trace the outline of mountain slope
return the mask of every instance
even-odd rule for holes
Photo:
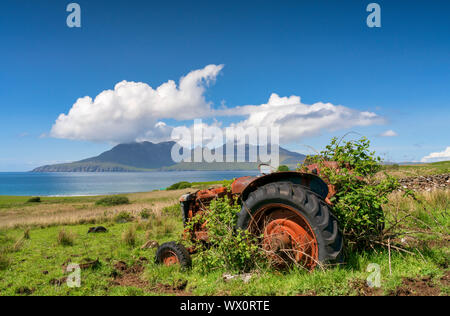
[[[148,171],[163,170],[161,171],[188,170],[251,170],[257,168],[258,163],[245,162],[209,163],[203,162],[189,163],[185,162],[179,163],[175,163],[171,157],[171,152],[174,142],[165,142],[156,144],[149,142],[120,144],[103,153],[98,156],[71,163],[58,164],[42,166],[31,171],[34,172],[121,172]],[[280,163],[295,167],[297,163],[301,162],[305,159],[305,155],[289,151],[280,147],[279,151]],[[251,147],[248,144],[245,148],[245,161],[247,161]],[[236,147],[234,156],[236,162],[237,152]],[[223,147],[223,152],[226,153],[226,147]]]
[[[86,159],[78,162],[81,163],[113,163],[125,166],[128,166],[141,169],[155,169],[174,164],[171,157],[171,150],[175,142],[164,142],[155,144],[151,142],[142,142],[138,143],[120,144],[96,157]]]

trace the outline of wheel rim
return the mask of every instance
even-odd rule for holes
[[[169,266],[176,264],[180,263],[179,262],[177,255],[172,251],[170,250],[166,250],[161,256],[161,260],[164,265]]]
[[[305,217],[296,209],[287,205],[281,204],[270,204],[263,207],[256,212],[251,225],[251,229],[254,233],[256,227],[259,231],[259,235],[263,234],[262,241],[262,245],[272,263],[277,266],[284,267],[293,263],[301,266],[309,270],[314,269],[318,261],[318,244],[314,232]]]

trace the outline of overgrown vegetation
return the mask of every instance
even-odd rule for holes
[[[151,210],[147,209],[143,209],[142,211],[141,209],[140,216],[141,218],[145,220],[150,218],[152,213]]]
[[[376,156],[375,152],[370,151],[370,141],[364,137],[358,140],[345,141],[335,138],[317,155],[307,157],[308,163],[318,163],[320,176],[333,186],[336,193],[330,200],[333,205],[333,212],[337,217],[347,245],[347,251],[353,247],[360,248],[372,247],[382,240],[385,226],[385,218],[382,206],[387,203],[389,194],[400,188],[397,179],[386,173],[381,180],[375,179],[375,175],[381,170],[381,158]],[[306,165],[300,165],[300,170],[305,169]],[[327,163],[331,161],[336,163]]]
[[[8,255],[9,250],[8,248],[8,244],[11,240],[6,234],[5,232],[1,231],[0,232],[0,271],[5,270],[9,267],[10,263],[10,259]]]
[[[20,238],[15,242],[11,248],[12,253],[13,252],[17,252],[21,250],[24,245],[25,241],[26,240],[22,237]]]
[[[383,206],[386,214],[386,221],[388,225],[386,229],[393,240],[408,248],[429,243],[446,245],[450,244],[450,192],[445,190],[434,190],[436,191],[424,192],[419,194],[415,194],[413,198],[405,197],[403,193],[397,192],[390,195],[388,203]]]
[[[121,211],[114,217],[114,221],[118,223],[124,223],[132,221],[133,219],[132,215],[129,212],[125,211]]]
[[[136,234],[136,226],[132,225],[131,224],[122,234],[122,241],[127,245],[131,247],[135,246],[136,244],[137,239]]]
[[[290,171],[289,167],[286,165],[280,165],[277,169],[278,172],[285,172]]]
[[[415,230],[423,231],[415,240],[399,235],[399,241],[408,252],[392,252],[390,257],[388,251],[352,251],[347,258],[345,266],[309,273],[295,268],[281,273],[270,269],[253,269],[250,280],[246,283],[239,278],[228,281],[224,281],[223,274],[232,272],[224,267],[218,267],[208,272],[202,271],[198,257],[194,256],[193,270],[181,271],[176,267],[167,267],[153,264],[156,248],[140,249],[142,242],[151,239],[162,243],[178,239],[183,231],[179,209],[175,200],[172,207],[155,210],[149,202],[146,208],[152,209],[150,220],[141,223],[137,216],[132,223],[117,224],[109,221],[100,224],[108,228],[108,234],[86,234],[90,224],[64,226],[32,227],[30,233],[31,237],[18,252],[0,252],[0,269],[3,257],[5,269],[0,271],[0,295],[24,295],[18,290],[24,286],[35,290],[31,295],[107,295],[111,296],[142,295],[312,295],[395,295],[401,291],[410,291],[411,295],[421,295],[420,288],[405,288],[404,282],[405,278],[419,281],[427,279],[437,295],[450,295],[450,287],[441,279],[447,274],[450,254],[448,238],[450,203],[450,192],[444,190],[417,194],[417,201],[403,196],[400,192],[391,194],[388,204],[384,206],[386,223],[411,214],[401,227],[404,232]],[[82,287],[69,289],[65,284],[55,286],[52,281],[67,276],[60,267],[69,259],[75,263],[81,263],[85,258],[100,259],[99,268],[82,270]],[[124,262],[130,267],[140,263],[142,271],[131,276],[140,282],[127,284],[115,284],[111,281],[117,273],[114,266],[119,261]],[[378,263],[381,269],[381,288],[369,289],[365,282],[370,273],[365,271],[370,263]],[[23,229],[0,230],[0,246],[12,246],[23,234]],[[61,227],[78,236],[72,247],[55,247],[55,240]],[[131,247],[122,241],[122,234],[132,225],[136,226],[136,245]],[[443,235],[428,234],[430,230]],[[144,257],[149,261],[139,261]]]
[[[212,201],[207,212],[189,222],[188,230],[193,230],[195,226],[205,224],[208,231],[208,243],[207,247],[201,240],[194,245],[199,251],[197,257],[198,263],[196,267],[204,272],[222,268],[235,272],[241,272],[250,271],[263,261],[263,253],[258,245],[257,236],[254,236],[247,231],[235,230],[241,206],[236,201],[230,201],[229,197],[220,198]]]
[[[115,206],[119,205],[130,204],[128,197],[124,196],[109,196],[98,200],[95,204],[97,205],[104,206]]]
[[[5,249],[0,249],[0,272],[1,270],[5,270],[9,267],[10,263],[10,260]]]
[[[25,228],[23,234],[23,238],[27,240],[31,239],[30,238],[30,228]]]
[[[448,189],[416,193],[413,198],[396,191],[387,196],[387,203],[382,205],[383,212],[384,234],[390,237],[391,252],[386,249],[356,249],[348,251],[345,265],[325,270],[317,269],[312,273],[295,268],[281,272],[268,268],[257,260],[259,252],[252,247],[251,239],[242,234],[242,242],[236,248],[233,231],[238,207],[221,200],[214,202],[216,228],[208,227],[218,236],[215,243],[224,247],[205,249],[204,258],[201,252],[193,256],[193,269],[183,272],[175,266],[169,267],[154,264],[155,248],[140,249],[145,241],[156,241],[160,244],[179,239],[184,230],[181,220],[180,208],[177,201],[181,192],[161,191],[128,195],[133,204],[116,207],[95,207],[96,197],[43,197],[41,203],[27,203],[28,197],[0,197],[0,295],[175,295],[396,295],[403,293],[414,295],[423,295],[423,286],[415,288],[405,284],[405,279],[420,282],[428,280],[426,286],[437,295],[449,295],[450,219],[450,193]],[[69,289],[64,282],[57,282],[68,275],[62,271],[61,266],[69,261],[79,263],[98,259],[101,263],[96,269],[82,269],[82,287]],[[381,288],[368,288],[365,281],[370,274],[366,269],[370,263],[379,264],[381,271]],[[420,173],[437,166],[432,164],[416,167],[400,166],[397,172]],[[73,237],[71,247],[59,247],[57,241],[61,230]],[[235,274],[244,271],[251,271],[248,283],[238,277],[230,281],[224,280],[224,274]],[[86,234],[92,222],[107,227],[108,234]],[[130,268],[128,272],[120,271],[115,267],[118,262],[123,262]],[[208,187],[217,183],[201,183],[198,188]],[[119,282],[122,276],[126,277],[134,282]],[[123,235],[134,236],[134,245],[125,240],[133,240]],[[119,217],[128,219],[116,222],[116,217],[122,213]],[[371,183],[371,177],[364,176],[364,181]],[[377,181],[385,176],[373,179],[373,184],[377,185]]]
[[[66,246],[73,246],[75,238],[75,236],[73,233],[69,232],[64,229],[61,229],[58,234],[57,238],[57,242],[59,245]]]

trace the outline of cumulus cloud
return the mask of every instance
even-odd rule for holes
[[[354,110],[344,106],[320,102],[310,105],[302,103],[300,96],[281,97],[273,92],[266,104],[256,105],[250,105],[217,111],[220,115],[242,115],[248,118],[234,125],[245,128],[252,127],[278,127],[280,132],[280,143],[289,142],[320,134],[322,130],[334,131],[359,126],[366,126],[376,124],[384,123],[384,119],[373,112],[361,111]]]
[[[173,123],[171,127],[163,121],[169,119],[181,121],[206,118],[233,117],[231,127],[251,128],[256,127],[279,128],[280,142],[285,143],[320,134],[323,131],[333,131],[355,127],[384,123],[384,119],[373,112],[359,111],[340,105],[319,102],[310,105],[302,103],[300,96],[281,97],[274,92],[266,103],[258,105],[246,105],[227,108],[224,104],[217,110],[204,97],[206,87],[215,80],[222,69],[224,65],[209,65],[202,69],[195,70],[181,78],[178,85],[172,79],[155,89],[144,83],[123,81],[117,84],[113,90],[103,91],[93,99],[88,96],[77,100],[68,113],[60,115],[51,129],[50,136],[58,138],[118,143],[123,142],[148,140],[157,142],[169,139],[174,128],[180,128],[179,124]],[[212,125],[205,124],[202,128],[215,130],[222,125],[216,120]],[[180,126],[192,131],[192,126]]]
[[[445,161],[450,160],[450,146],[443,151],[441,152],[435,152],[431,153],[427,156],[423,157],[421,160],[421,162],[432,162]]]
[[[135,140],[143,137],[156,136],[161,136],[168,127],[159,122],[164,119],[188,120],[207,115],[211,110],[210,103],[205,100],[204,94],[206,86],[215,79],[224,65],[209,65],[202,69],[195,70],[180,79],[178,86],[172,79],[155,89],[144,83],[123,81],[117,84],[113,90],[105,90],[93,99],[88,96],[78,99],[67,114],[61,114],[57,119],[50,132],[50,136],[57,138],[97,141],[121,142]]]
[[[381,137],[394,137],[399,135],[395,132],[396,131],[391,130],[388,130],[380,134]]]

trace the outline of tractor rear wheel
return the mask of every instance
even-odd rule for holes
[[[178,264],[183,268],[187,268],[191,267],[192,261],[189,253],[186,248],[182,245],[178,243],[174,242],[168,242],[161,245],[157,250],[155,260],[157,264],[163,264],[167,266]]]
[[[299,265],[309,270],[313,270],[318,264],[340,262],[343,243],[342,235],[339,229],[337,220],[331,212],[329,207],[321,197],[304,186],[286,182],[273,182],[265,185],[250,193],[243,204],[238,221],[238,229],[246,229],[258,236],[262,236],[261,241],[262,247],[273,264],[280,267],[295,264]]]

